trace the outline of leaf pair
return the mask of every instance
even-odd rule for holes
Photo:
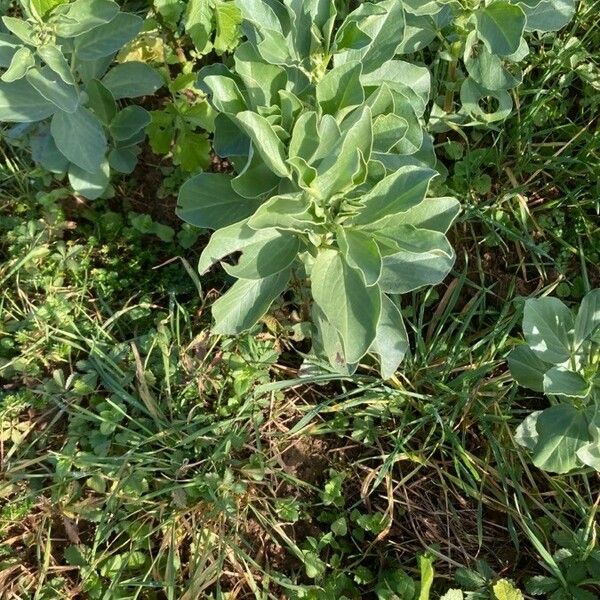
[[[585,465],[600,471],[600,374],[597,369],[600,356],[600,290],[594,290],[585,297],[576,316],[558,299],[548,298],[528,300],[525,305],[523,329],[527,344],[515,348],[508,357],[509,368],[516,382],[535,391],[556,397],[558,402],[549,409],[531,414],[518,429],[518,441],[533,451],[533,462],[539,467],[549,471],[564,473]]]

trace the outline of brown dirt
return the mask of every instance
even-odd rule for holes
[[[302,436],[293,441],[282,453],[281,457],[289,472],[302,481],[312,484],[317,486],[324,481],[329,463],[328,453],[329,449],[329,445],[324,439],[306,436]]]

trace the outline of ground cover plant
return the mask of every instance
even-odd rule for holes
[[[0,597],[15,599],[356,599],[592,600],[600,596],[598,425],[598,335],[600,272],[599,4],[592,0],[453,1],[135,0],[0,2],[0,408]],[[83,114],[91,135],[73,121]]]

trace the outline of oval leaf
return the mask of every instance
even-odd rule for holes
[[[252,327],[264,316],[275,299],[284,292],[288,284],[290,276],[290,271],[286,270],[273,276],[256,280],[238,280],[227,293],[216,301],[212,307],[212,311],[215,321],[213,329],[214,333],[233,335],[238,334]]]
[[[226,175],[210,173],[203,173],[188,180],[182,187],[179,194],[177,213],[183,220],[195,226],[212,229],[218,229],[235,223],[252,215],[261,203],[261,200],[249,200],[237,194],[232,188],[230,178]]]
[[[164,85],[164,81],[161,75],[152,67],[144,63],[135,61],[131,61],[116,66],[109,71],[102,80],[102,84],[110,91],[116,101],[123,98],[134,98],[153,94]]]
[[[39,69],[32,69],[27,73],[26,77],[30,84],[45,98],[62,111],[69,113],[74,113],[77,109],[79,105],[79,95],[75,87],[64,82],[62,78],[53,70],[48,65]]]
[[[338,251],[331,249],[324,249],[319,252],[311,274],[313,298],[328,320],[335,328],[341,336],[347,362],[352,363],[358,362],[366,353],[375,339],[381,308],[380,292],[376,286],[368,288],[365,284],[360,273],[348,265]]]
[[[73,113],[57,112],[54,116],[51,123],[51,132],[59,151],[74,164],[91,174],[97,173],[104,159],[107,148],[107,141],[100,121],[87,109],[80,107]]]

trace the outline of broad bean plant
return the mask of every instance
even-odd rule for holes
[[[117,52],[140,32],[143,26],[143,19],[133,14],[121,12],[117,3],[110,0],[79,0],[69,3],[58,0],[21,0],[22,18],[3,16],[2,21],[5,31],[0,36],[0,122],[21,124],[10,133],[14,137],[27,137],[34,161],[48,171],[60,175],[67,174],[71,186],[83,196],[93,200],[103,194],[109,184],[111,170],[122,173],[131,173],[137,162],[138,145],[145,139],[145,128],[150,122],[150,114],[143,108],[134,104],[122,105],[123,100],[154,94],[163,84],[163,78],[156,70],[142,62],[127,62],[111,67]]]
[[[436,109],[437,98],[431,98],[431,75],[426,65],[401,59],[401,55],[420,51],[442,35],[441,53],[447,47],[463,55],[469,73],[461,88],[463,107],[459,122],[495,120],[481,111],[480,99],[498,95],[504,117],[510,96],[506,90],[519,82],[505,65],[526,55],[525,31],[559,26],[546,20],[569,2],[514,3],[501,0],[469,6],[454,1],[388,0],[362,3],[342,20],[331,0],[247,0],[237,3],[243,15],[242,30],[246,39],[235,51],[232,66],[212,65],[200,70],[197,87],[206,93],[216,113],[213,149],[235,167],[233,175],[204,173],[189,180],[180,190],[178,215],[189,223],[216,231],[199,259],[202,274],[218,261],[237,282],[213,306],[216,333],[237,334],[258,322],[277,298],[288,289],[307,294],[311,313],[313,350],[341,372],[353,372],[366,354],[378,356],[383,377],[392,376],[409,347],[398,295],[441,282],[451,270],[456,256],[445,234],[459,213],[459,202],[453,197],[427,197],[431,182],[438,176],[432,139],[426,128],[451,128],[456,117],[450,107]],[[450,57],[453,71],[457,71],[456,57]],[[232,254],[238,255],[234,262],[223,261]]]
[[[437,57],[447,65],[445,80],[446,92],[433,99],[429,124],[430,130],[439,132],[463,126],[484,125],[502,121],[508,117],[513,107],[513,100],[510,92],[522,82],[522,72],[520,65],[530,52],[527,37],[559,30],[569,23],[575,12],[575,0],[403,0],[405,25],[402,41],[397,50],[401,54],[411,54],[424,49],[437,51]],[[457,96],[460,102],[457,108]]]
[[[517,441],[531,450],[534,464],[540,468],[554,473],[564,473],[588,467],[600,471],[600,289],[595,289],[584,298],[576,315],[560,300],[550,297],[527,300],[524,308],[523,331],[527,343],[516,347],[508,357],[508,363],[513,377],[518,384],[548,396],[552,405],[547,409],[534,412],[526,418],[517,430]]]
[[[379,355],[383,375],[392,375],[407,350],[407,338],[396,296],[443,280],[453,266],[455,254],[445,234],[460,210],[456,198],[426,198],[429,183],[436,175],[431,138],[425,133],[423,118],[429,99],[430,79],[428,69],[393,58],[404,28],[404,9],[396,0],[362,4],[335,30],[336,14],[333,2],[289,0],[283,3],[254,0],[240,3],[247,40],[235,52],[232,70],[217,64],[201,70],[197,85],[207,93],[216,112],[214,140],[215,152],[234,164],[236,175],[200,173],[181,188],[178,213],[188,223],[216,230],[200,259],[201,273],[233,253],[242,252],[235,264],[223,263],[224,269],[238,281],[214,305],[215,331],[232,335],[252,327],[287,288],[309,286],[316,353],[327,356],[334,367],[351,372],[366,353]]]

